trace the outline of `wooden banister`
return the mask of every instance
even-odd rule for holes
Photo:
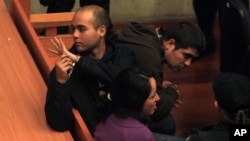
[[[83,121],[82,123],[82,118],[78,110],[74,108],[73,109],[72,111],[74,116],[76,120],[75,121],[75,129],[77,137],[76,138],[81,140],[82,141],[93,141],[93,138],[86,125]]]
[[[52,130],[48,128],[43,110],[44,108],[44,102],[46,98],[46,85],[40,73],[38,68],[27,47],[20,35],[7,8],[8,5],[2,0],[0,2],[0,14],[1,24],[0,28],[1,32],[0,37],[1,48],[0,55],[1,72],[0,87],[0,125],[1,123],[0,132],[0,137],[2,141],[70,141],[74,141],[69,131],[63,132],[57,132]]]
[[[65,12],[61,13],[56,13],[38,14],[31,14],[30,17],[30,21],[32,25],[35,29],[44,29],[45,31],[45,36],[50,37],[56,36],[57,34],[57,27],[68,26],[70,26],[74,12]]]
[[[19,0],[11,0],[10,5],[10,13],[15,24],[21,35],[23,40],[27,45],[42,75],[45,80],[46,83],[50,72],[54,66],[55,62],[56,56],[51,55],[48,50],[48,47],[53,47],[50,43],[50,39],[52,39],[52,37],[43,37],[39,38],[33,27],[29,18],[29,17],[23,8]],[[73,114],[75,119],[75,129],[77,137],[79,141],[92,141],[93,139],[84,121],[79,113],[76,109],[72,109]],[[68,35],[60,35],[60,37],[65,38],[65,43],[67,47],[71,47],[73,43],[73,39],[72,36]],[[34,17],[36,16],[31,16],[33,21],[36,21]],[[38,23],[34,25],[40,25]],[[63,25],[65,24],[64,22]]]
[[[24,12],[29,19],[30,12],[31,0],[19,0],[20,3],[22,7]]]
[[[71,24],[72,18],[74,14],[74,12],[63,12],[61,13],[55,13],[39,14],[31,14],[30,17],[30,21],[33,27],[36,28],[52,27],[63,26],[69,26]]]
[[[49,58],[47,51],[44,48],[36,33],[30,22],[22,6],[19,1],[20,0],[11,0],[10,7],[10,13],[14,22],[20,33],[24,41],[27,45],[35,61],[39,68],[39,69],[43,76],[46,82],[50,72],[54,65],[52,61],[50,61],[56,58]]]

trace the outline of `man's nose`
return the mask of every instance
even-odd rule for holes
[[[159,94],[158,96],[158,92],[155,99],[155,101],[159,101],[160,99]]]
[[[73,37],[79,37],[79,32],[76,30],[75,29],[72,33]]]

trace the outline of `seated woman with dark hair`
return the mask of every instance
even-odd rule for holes
[[[108,94],[106,101],[97,106],[96,111],[96,115],[97,125],[96,130],[94,134],[94,141],[154,141],[156,140],[153,133],[149,129],[147,126],[147,122],[149,121],[149,116],[153,114],[157,107],[156,104],[159,99],[160,99],[157,90],[156,81],[152,74],[148,74],[136,68],[131,68],[123,71],[116,77],[115,81],[110,94]]]
[[[154,141],[153,135],[146,125],[147,120],[149,115],[153,114],[156,107],[156,103],[159,99],[157,91],[156,84],[154,77],[150,74],[142,73],[139,69],[127,69],[120,73],[117,77],[114,82],[113,88],[110,94],[108,94],[107,101],[98,107],[96,114],[98,124],[94,136],[94,141],[103,141],[107,140],[112,141]]]

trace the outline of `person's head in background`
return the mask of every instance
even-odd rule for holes
[[[157,36],[161,36],[163,44],[163,51],[165,58],[165,62],[168,64],[169,68],[176,72],[177,72],[191,65],[193,59],[198,57],[205,49],[205,39],[204,35],[199,27],[195,24],[188,22],[181,22],[175,25],[174,25],[166,30],[159,30],[159,35]]]
[[[250,124],[250,110],[249,112],[250,106],[250,83],[248,78],[242,75],[233,73],[221,73],[215,80],[213,84],[213,89],[215,96],[215,106],[222,114],[224,116],[224,120],[232,124]]]
[[[71,25],[71,31],[74,38],[75,45],[78,52],[85,52],[87,51],[93,53],[97,52],[99,50],[105,51],[106,45],[106,39],[108,39],[112,34],[112,28],[113,26],[110,18],[107,12],[102,7],[95,5],[88,5],[80,8],[76,11],[73,17]]]
[[[146,73],[137,68],[129,68],[124,70],[123,70],[116,78],[113,84],[113,86],[110,95],[106,96],[108,97],[108,102],[107,100],[109,106],[106,105],[104,109],[100,109],[100,112],[107,111],[107,112],[103,114],[105,115],[97,116],[97,120],[98,122],[103,121],[105,121],[108,116],[112,113],[121,118],[126,118],[131,117],[140,121],[143,122],[148,118],[148,116],[153,114],[157,107],[156,106],[156,102],[160,99],[158,94],[157,91],[156,81],[152,74]]]

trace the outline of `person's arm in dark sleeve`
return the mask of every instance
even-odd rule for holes
[[[73,122],[72,105],[70,99],[69,93],[67,89],[69,87],[67,87],[69,82],[64,83],[66,84],[61,84],[56,81],[55,76],[55,72],[54,69],[50,76],[48,84],[47,97],[46,96],[45,111],[46,119],[48,124],[54,129],[58,131],[64,131],[68,130],[73,126]]]
[[[135,55],[133,51],[124,47],[125,48],[120,48],[117,53],[113,62],[107,62],[94,59],[89,57],[83,57],[82,55],[77,64],[78,65],[79,65],[83,73],[84,73],[87,75],[92,76],[96,79],[104,82],[108,84],[111,84],[119,72],[124,69],[135,65]]]

